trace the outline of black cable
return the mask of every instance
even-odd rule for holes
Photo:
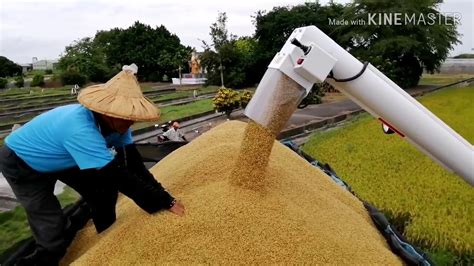
[[[333,72],[331,71],[328,76],[328,78],[330,78],[336,81],[337,82],[348,82],[356,79],[362,75],[365,71],[369,63],[370,62],[365,62],[361,71],[352,77],[347,78],[343,79],[338,79],[333,76]]]
[[[303,109],[307,107],[308,105],[308,103],[302,103],[304,102],[300,103],[297,107],[299,109]]]

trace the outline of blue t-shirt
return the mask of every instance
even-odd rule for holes
[[[31,167],[40,172],[54,172],[63,170],[77,166],[81,169],[101,168],[113,160],[114,156],[111,147],[118,148],[133,142],[130,128],[125,134],[113,133],[107,137],[103,137],[91,111],[79,104],[72,104],[53,109],[38,116],[10,134],[5,140],[6,145]]]

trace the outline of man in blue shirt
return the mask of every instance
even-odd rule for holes
[[[73,222],[65,219],[58,201],[53,193],[55,181],[60,180],[79,192],[85,202],[98,232],[105,230],[115,221],[115,204],[119,191],[132,199],[144,210],[150,213],[166,209],[180,216],[184,215],[184,206],[172,197],[143,165],[140,155],[133,144],[130,127],[136,121],[153,121],[159,119],[159,110],[144,96],[134,75],[137,69],[128,66],[105,84],[92,86],[83,90],[77,98],[80,103],[59,107],[38,116],[5,138],[5,144],[0,150],[0,169],[13,190],[18,200],[26,210],[28,220],[37,244],[36,252],[19,260],[17,265],[52,265],[57,264],[75,235]]]

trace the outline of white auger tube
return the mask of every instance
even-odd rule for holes
[[[310,26],[295,29],[281,50],[272,60],[264,77],[270,72],[277,70],[300,85],[304,95],[309,93],[314,83],[324,81],[331,84],[372,115],[447,169],[459,175],[472,186],[474,185],[474,147],[377,69],[371,65],[364,65],[315,26]],[[245,110],[245,114],[250,118],[263,126],[268,127],[268,113],[271,108],[269,99],[274,98],[273,94],[275,89],[267,86],[278,86],[271,82],[266,82],[259,85],[255,94]]]

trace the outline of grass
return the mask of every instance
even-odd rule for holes
[[[60,73],[59,72],[58,70],[53,70],[53,74],[46,74],[46,71],[44,70],[31,70],[27,72],[26,75],[27,78],[31,78],[35,76],[36,75],[51,76],[56,73]]]
[[[161,114],[160,120],[156,122],[147,122],[137,123],[132,126],[132,129],[140,129],[146,127],[151,126],[157,123],[161,123],[172,120],[177,120],[185,117],[202,113],[213,110],[212,103],[212,99],[205,99],[199,100],[191,103],[180,105],[168,106],[160,108]]]
[[[60,88],[42,88],[38,87],[24,88],[11,88],[0,92],[0,99],[25,99],[41,97],[45,96],[58,95],[70,95],[71,86],[64,86]]]
[[[389,216],[390,220],[400,228],[406,237],[415,244],[431,251],[434,260],[444,265],[447,260],[451,265],[459,260],[465,263],[474,263],[474,190],[458,176],[450,173],[408,143],[397,136],[383,134],[380,123],[365,113],[359,116],[352,122],[339,128],[317,133],[304,145],[304,150],[319,160],[329,163],[342,178],[346,180],[360,197],[372,203]],[[474,98],[474,87],[444,89],[427,95],[420,99],[421,103],[471,143],[474,143],[474,109],[472,105]]]
[[[25,110],[43,107],[47,106],[56,105],[68,104],[76,101],[75,98],[69,97],[57,97],[59,98],[49,99],[45,99],[41,98],[37,99],[31,99],[27,101],[24,101],[16,103],[0,104],[0,111],[7,112],[16,110],[20,109],[24,109]]]
[[[25,107],[31,108],[40,107],[44,105],[49,105],[54,104],[61,105],[61,103],[67,102],[75,99],[75,97],[72,97],[68,94],[70,93],[68,87],[66,91],[58,91],[54,94],[48,90],[41,96],[24,97],[17,94],[15,96],[19,99],[23,99],[24,101],[12,103],[0,104],[0,111],[7,111],[11,108],[21,108],[19,107],[27,108]],[[159,96],[147,97],[153,101],[163,101],[183,98],[192,96],[194,91],[179,91],[174,93],[167,93]],[[215,92],[218,88],[209,87],[197,89],[199,95]],[[52,99],[49,97],[41,97],[44,96],[49,96],[52,95],[59,96]],[[62,89],[54,89],[57,90],[65,90],[61,88]],[[13,99],[12,97],[7,99]]]
[[[423,74],[419,82],[419,85],[445,85],[456,82],[462,80],[474,77],[474,75],[464,74]]]
[[[63,208],[70,204],[74,203],[75,202],[79,199],[80,196],[79,195],[76,191],[71,188],[65,185],[64,190],[61,194],[58,195],[58,200],[60,201],[61,205]]]
[[[0,92],[0,99],[5,100],[11,99],[12,100],[23,100],[40,99],[46,96],[70,96],[70,92],[72,85],[68,85],[58,88],[42,88],[38,87],[28,88],[10,88]],[[193,96],[193,90],[185,90],[172,93],[161,95],[159,99],[168,99],[165,97],[169,97],[169,99],[179,98],[185,96]],[[218,87],[216,86],[209,86],[207,87],[196,87],[199,94],[209,93],[217,91]],[[158,91],[148,86],[142,86],[142,91]]]
[[[44,89],[44,91],[40,88],[31,88],[32,93],[30,94],[30,90],[22,89],[11,89],[4,92],[0,92],[0,99],[13,99],[20,100],[22,101],[11,103],[6,103],[0,104],[0,111],[4,112],[9,110],[11,108],[15,107],[15,108],[40,107],[46,104],[55,104],[60,105],[73,99],[70,95],[70,87],[66,86],[65,87],[52,89]],[[189,97],[193,95],[193,91],[179,91],[158,96],[152,97],[149,99],[156,101],[163,101]],[[37,115],[25,115],[20,118],[10,118],[0,119],[0,125],[9,124],[20,121],[22,124]],[[198,95],[215,92],[218,89],[217,86],[210,86],[206,87],[197,88],[198,92]],[[52,96],[50,95],[58,96],[53,98],[46,96]]]
[[[161,114],[161,119],[157,122],[159,123],[166,121],[179,119],[185,117],[205,112],[212,110],[212,99],[205,99],[199,100],[186,104],[180,105],[168,106],[160,108]],[[24,124],[34,118],[38,114],[27,114],[18,118],[4,117],[6,118],[0,118],[0,126],[9,125],[16,123]],[[144,122],[142,123],[137,123],[131,128],[137,129],[149,126],[155,124],[156,122]],[[3,110],[0,106],[0,111]]]
[[[212,99],[205,99],[203,100],[199,100],[192,103],[187,104],[183,105],[168,106],[161,109],[161,116],[160,121],[165,121],[174,120],[180,118],[213,110],[212,103]]]
[[[0,255],[11,246],[14,244],[31,236],[31,231],[28,224],[25,211],[22,207],[17,207],[11,211],[0,213]]]
[[[23,124],[29,121],[38,115],[32,114],[26,114],[28,115],[24,115],[18,118],[6,117],[0,118],[0,126],[11,126],[15,123]]]
[[[14,209],[10,211],[6,212],[0,213],[0,255],[7,249],[14,244],[31,236],[31,232],[28,224],[25,211],[23,207],[19,206]],[[72,189],[66,186],[63,191],[58,197],[62,207],[64,207],[70,204],[75,202],[80,196]]]
[[[177,99],[189,97],[193,96],[193,90],[187,90],[185,91],[176,91],[178,92],[164,94],[159,96],[149,97],[148,98],[154,101],[163,101]],[[218,86],[208,86],[210,87],[205,87],[197,88],[197,94],[199,95],[216,92],[218,90]]]

